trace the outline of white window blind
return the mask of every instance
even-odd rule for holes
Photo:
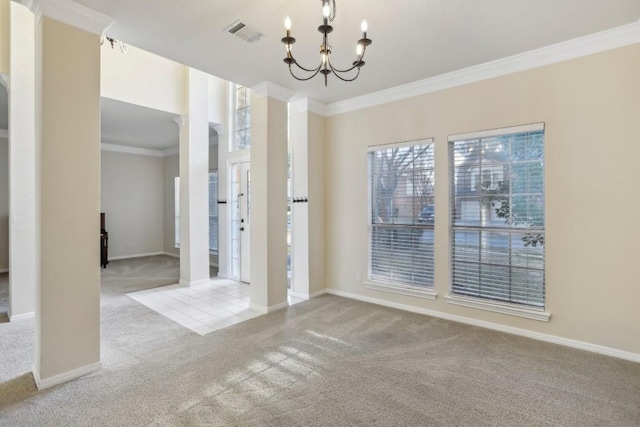
[[[209,187],[209,250],[213,252],[218,252],[218,205],[217,201],[218,197],[218,171],[211,171],[209,174],[209,179],[208,183]]]
[[[544,134],[543,125],[498,130],[493,136],[486,131],[479,137],[468,135],[449,138],[452,181],[452,205],[451,209],[452,239],[452,290],[453,294],[544,310],[545,301],[544,220]]]
[[[239,85],[235,85],[234,107],[234,124],[235,128],[234,149],[239,150],[249,149],[251,144],[251,131],[250,127],[251,123],[251,103],[250,90],[247,88]]]
[[[369,232],[370,242],[369,279],[374,282],[425,287],[432,287],[434,274],[434,161],[432,140],[423,140],[407,144],[373,147],[369,150],[370,210]]]

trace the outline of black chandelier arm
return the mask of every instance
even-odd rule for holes
[[[291,56],[291,57],[293,60],[293,65],[294,63],[297,67],[306,72],[315,72],[317,75],[317,73],[322,67],[322,63],[315,69],[308,69],[302,66]]]
[[[363,60],[365,51],[364,49],[363,52],[359,59],[354,62],[352,67],[348,69],[343,70],[337,68],[332,65],[330,58],[330,56],[328,60],[329,66],[334,73],[347,73],[355,69],[356,68],[360,69],[365,63]]]
[[[313,70],[307,70],[302,67],[298,67],[302,69],[314,73],[308,77],[304,78],[299,77],[295,75],[292,69],[291,65],[288,66],[291,75],[297,80],[302,81],[306,81],[311,79],[317,75],[320,71],[322,67],[321,64],[317,69]]]
[[[335,72],[338,70],[334,70],[333,68],[330,68],[334,71],[333,74],[342,81],[349,82],[356,80],[359,75],[360,71],[360,67],[356,67],[358,68],[356,75],[352,78],[346,78],[342,77],[339,73],[341,71]]]

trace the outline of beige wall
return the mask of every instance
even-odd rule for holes
[[[109,258],[132,256],[163,252],[163,199],[164,195],[163,172],[163,159],[159,157],[103,151],[101,155],[101,211],[106,213],[106,228],[109,234]]]
[[[37,83],[38,144],[41,149],[41,197],[40,201],[41,277],[39,290],[37,294],[35,371],[42,381],[55,381],[58,375],[78,370],[96,369],[100,360],[100,254],[98,240],[100,201],[100,66],[99,37],[44,16],[36,26]]]
[[[122,53],[117,46],[112,49],[109,43],[105,41],[101,48],[102,65],[101,94],[105,97],[155,109],[183,115],[187,115],[186,102],[188,68],[183,65],[129,45],[127,54]]]
[[[577,340],[640,354],[640,269],[637,262],[640,225],[637,214],[640,209],[640,169],[637,165],[640,147],[640,44],[628,47],[332,117],[328,121],[326,143],[327,284],[331,289]],[[530,123],[546,122],[546,303],[552,319],[547,323],[447,304],[444,298],[449,292],[448,200],[449,196],[447,135]],[[367,273],[367,146],[415,139],[435,137],[436,151],[436,209],[435,288],[439,297],[433,301],[369,290],[355,280],[357,273]]]
[[[9,256],[8,252],[9,244],[9,206],[8,183],[8,140],[5,138],[0,138],[0,271],[7,271],[9,267]]]
[[[0,74],[10,74],[10,0],[0,0]]]

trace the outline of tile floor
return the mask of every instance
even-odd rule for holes
[[[207,284],[191,287],[172,285],[154,288],[126,294],[131,298],[164,316],[201,335],[205,335],[212,332],[264,314],[251,310],[249,285],[231,280],[219,279],[213,279]],[[303,301],[303,299],[289,296],[288,300],[290,305]]]

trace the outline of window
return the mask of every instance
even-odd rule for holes
[[[434,161],[432,140],[421,141],[370,148],[369,153],[370,210],[369,229],[370,251],[369,279],[374,283],[388,284],[403,287],[433,288],[434,271]]]
[[[452,235],[452,296],[468,297],[494,303],[505,303],[524,309],[545,310],[544,217],[544,126],[540,124],[458,136],[449,138],[452,181],[452,206],[451,213]]]
[[[218,196],[218,171],[211,171],[209,174],[208,186],[209,184],[209,250],[212,252],[218,252],[218,206],[217,202]]]
[[[250,91],[248,88],[238,85],[234,85],[234,129],[235,133],[234,142],[234,150],[242,150],[250,148],[251,140],[251,106]]]

